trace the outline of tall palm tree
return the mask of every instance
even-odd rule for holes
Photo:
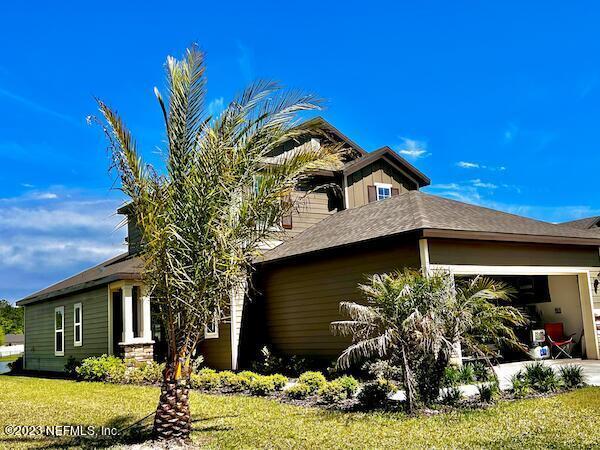
[[[158,304],[167,339],[167,360],[154,425],[155,437],[164,439],[189,437],[191,423],[188,396],[191,357],[204,336],[206,324],[225,314],[232,294],[244,288],[253,258],[259,254],[261,246],[271,238],[281,217],[295,207],[298,197],[290,195],[297,185],[310,177],[310,172],[323,167],[331,168],[340,165],[340,147],[301,145],[298,150],[274,156],[282,143],[292,140],[304,142],[318,130],[297,126],[299,112],[318,109],[319,103],[313,96],[283,89],[274,82],[259,81],[248,87],[216,117],[209,116],[205,108],[206,83],[204,54],[193,46],[181,61],[169,56],[166,63],[168,99],[164,99],[155,87],[166,129],[165,168],[163,174],[143,162],[134,139],[119,116],[101,100],[97,101],[108,126],[104,130],[109,140],[113,167],[119,175],[122,191],[130,198],[133,212],[142,234],[143,279],[154,302]]]
[[[509,299],[509,290],[506,285],[479,277],[468,280],[454,280],[452,275],[443,271],[434,271],[426,274],[408,269],[389,274],[373,275],[366,284],[358,285],[366,300],[366,304],[351,302],[341,302],[340,310],[350,316],[350,320],[333,322],[330,327],[335,334],[353,337],[353,343],[338,357],[338,364],[342,369],[371,358],[388,359],[402,368],[408,410],[413,410],[418,400],[430,403],[437,399],[444,370],[448,364],[456,342],[464,343],[471,349],[483,355],[490,351],[485,342],[494,341],[521,346],[511,327],[525,324],[525,318],[515,307],[498,303]]]

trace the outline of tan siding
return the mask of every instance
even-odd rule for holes
[[[201,343],[199,349],[204,358],[205,365],[211,368],[222,370],[229,369],[231,368],[231,331],[230,324],[222,322],[219,325],[219,338],[215,339],[207,339]]]
[[[365,281],[367,276],[374,273],[382,273],[408,266],[419,267],[418,243],[414,240],[409,242],[394,243],[356,250],[347,249],[330,256],[315,257],[311,260],[286,265],[265,267],[263,274],[263,286],[265,315],[264,321],[267,333],[267,343],[274,351],[287,355],[307,355],[335,359],[349,343],[348,339],[332,335],[329,328],[330,322],[344,318],[339,314],[339,303],[344,300],[363,301],[356,285]]]
[[[348,203],[349,208],[353,208],[362,206],[368,203],[368,194],[367,190],[368,186],[377,183],[382,183],[391,184],[393,188],[398,188],[400,193],[416,189],[415,183],[397,171],[384,161],[378,160],[372,164],[348,176],[348,183],[347,187]]]
[[[559,266],[593,267],[600,265],[597,247],[564,246],[540,244],[529,244],[502,242],[432,239],[428,239],[430,262],[434,264],[492,265]]]
[[[283,240],[291,238],[324,219],[335,213],[335,211],[329,211],[328,206],[328,197],[326,193],[318,192],[313,192],[308,194],[294,193],[295,201],[299,202],[297,210],[292,213],[292,229],[285,230]]]
[[[66,362],[70,356],[80,360],[89,356],[98,356],[108,352],[108,322],[107,287],[102,287],[96,289],[26,306],[25,312],[26,368],[32,370],[63,371]],[[54,356],[54,309],[59,306],[65,306],[65,325],[64,356]],[[73,346],[73,323],[74,317],[73,306],[77,303],[82,303],[82,316],[83,322],[82,329],[83,345],[79,347]]]

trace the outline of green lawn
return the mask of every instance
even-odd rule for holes
[[[286,405],[267,399],[238,396],[217,396],[192,393],[191,404],[195,422],[193,437],[197,444],[211,448],[418,448],[424,447],[563,448],[596,447],[600,445],[600,388],[589,388],[549,398],[504,402],[485,410],[408,419],[401,413],[341,413]],[[101,440],[76,440],[61,438],[16,438],[2,433],[6,425],[99,425],[123,427],[138,420],[155,410],[159,389],[151,387],[126,386],[20,377],[0,376],[0,448],[30,448],[74,446],[101,446],[109,444]]]
[[[22,355],[10,355],[8,356],[0,356],[0,362],[11,362],[15,360]]]

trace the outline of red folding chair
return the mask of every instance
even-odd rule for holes
[[[563,323],[548,323],[544,325],[547,340],[548,342],[552,353],[552,347],[559,351],[551,358],[556,359],[562,355],[572,359],[571,352],[571,346],[574,344],[573,337],[575,333],[565,337]]]

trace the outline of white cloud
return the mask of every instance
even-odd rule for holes
[[[460,185],[456,183],[448,183],[446,184],[433,184],[428,188],[440,190],[445,190],[460,189]]]
[[[39,192],[41,193],[36,193],[31,196],[32,199],[38,200],[42,200],[57,199],[58,195],[54,193],[50,192]]]
[[[458,167],[469,169],[474,168],[478,168],[481,166],[477,163],[473,162],[459,161],[457,164]]]
[[[82,197],[80,193],[63,190],[60,196],[51,192],[39,193],[35,196],[28,194],[18,197],[0,199],[0,298],[17,299],[77,273],[125,251],[126,247],[124,243],[125,229],[117,227],[123,218],[114,212],[123,203],[117,199]],[[51,202],[40,200],[40,197],[52,198]],[[53,194],[57,197],[45,195],[38,194]]]
[[[426,142],[408,138],[406,137],[400,137],[402,143],[397,146],[397,152],[402,155],[406,156],[413,159],[423,158],[432,154],[427,152],[427,144]]]
[[[493,171],[502,171],[506,170],[506,166],[490,166],[477,162],[460,161],[456,163],[457,167],[468,169],[483,169]]]
[[[29,189],[30,188],[34,188],[35,186],[35,185],[27,183],[22,183],[21,186]]]
[[[213,100],[208,104],[207,109],[208,114],[214,117],[220,115],[220,114],[224,109],[224,101],[223,97],[220,97]]]
[[[540,206],[516,203],[511,203],[499,202],[493,199],[488,195],[495,191],[489,191],[487,184],[478,179],[468,181],[470,183],[456,183],[434,184],[424,189],[433,194],[459,201],[486,207],[539,220],[557,223],[588,217],[600,215],[600,209],[584,205],[564,205]],[[502,188],[515,190],[520,193],[520,188],[516,186],[503,184]]]
[[[475,179],[470,181],[474,185],[472,186],[488,189],[495,189],[499,187],[495,184],[488,182],[484,182],[480,179]]]

